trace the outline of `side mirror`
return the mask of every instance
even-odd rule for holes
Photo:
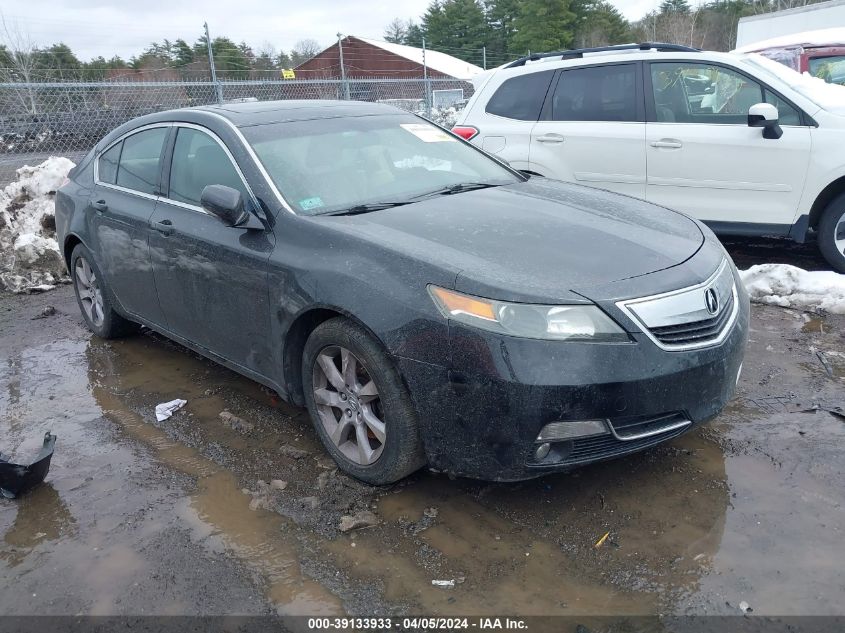
[[[222,185],[208,185],[202,190],[200,202],[203,209],[216,216],[227,226],[239,226],[248,220],[250,214],[245,210],[242,195],[238,190]]]
[[[774,105],[767,103],[759,103],[749,107],[748,118],[748,127],[758,127],[763,128],[763,138],[768,139],[778,139],[782,136],[783,132],[779,124],[779,114],[777,109]]]

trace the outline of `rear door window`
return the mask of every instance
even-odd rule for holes
[[[530,121],[536,121],[539,117],[554,71],[544,71],[522,75],[508,79],[499,87],[487,103],[486,112],[490,114],[512,119]]]
[[[98,166],[98,178],[100,182],[111,184],[115,184],[117,176],[118,164],[122,147],[122,141],[114,145],[100,156]]]
[[[119,165],[117,173],[116,185],[151,195],[157,193],[160,170],[160,162],[163,145],[168,131],[168,127],[158,127],[139,132],[125,138],[123,142],[123,149],[120,155]]]
[[[245,203],[248,199],[249,195],[233,164],[224,150],[213,138],[204,132],[193,128],[179,128],[173,152],[170,181],[169,199],[199,206],[202,192],[206,186],[215,184],[228,186],[241,192]]]
[[[621,64],[572,69],[562,72],[552,97],[550,116],[551,120],[560,121],[603,121],[630,122],[637,121],[637,77],[636,66],[632,64]]]

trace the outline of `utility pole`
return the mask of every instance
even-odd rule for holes
[[[426,112],[429,117],[431,116],[431,86],[428,77],[426,58],[426,51],[425,38],[423,37],[421,41],[422,45],[422,60],[424,73],[425,95],[425,106]]]
[[[207,22],[205,22],[204,26],[207,43],[207,48],[212,82],[215,86],[216,95],[218,104],[222,105],[223,103],[222,85],[217,80],[212,48],[212,43]]]
[[[350,100],[350,94],[349,85],[346,76],[343,53],[342,42],[342,35],[339,31],[337,34],[338,39],[339,57],[342,82],[344,92],[344,96],[346,100]]]
[[[484,46],[482,50],[483,56],[483,69],[486,70],[487,68],[486,46]]]

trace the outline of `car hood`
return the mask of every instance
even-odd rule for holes
[[[333,218],[344,230],[408,256],[455,271],[457,291],[505,300],[530,302],[579,300],[578,290],[644,275],[679,265],[696,253],[705,238],[695,222],[684,215],[634,198],[581,186],[543,179],[534,179],[516,184],[431,198],[414,204],[360,215]]]

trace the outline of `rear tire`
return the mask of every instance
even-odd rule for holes
[[[401,376],[378,341],[362,327],[347,319],[335,318],[318,325],[308,338],[303,354],[302,373],[305,401],[317,434],[330,454],[344,472],[367,483],[381,485],[392,483],[418,470],[426,462],[420,437],[417,415]]]
[[[833,269],[841,273],[845,273],[845,194],[841,194],[830,202],[824,211],[818,226],[818,246],[823,256]]]
[[[140,329],[139,325],[120,316],[113,308],[112,296],[98,267],[90,251],[83,244],[78,244],[72,251],[70,263],[70,272],[78,304],[87,327],[100,338],[108,339],[117,338],[133,334]]]

